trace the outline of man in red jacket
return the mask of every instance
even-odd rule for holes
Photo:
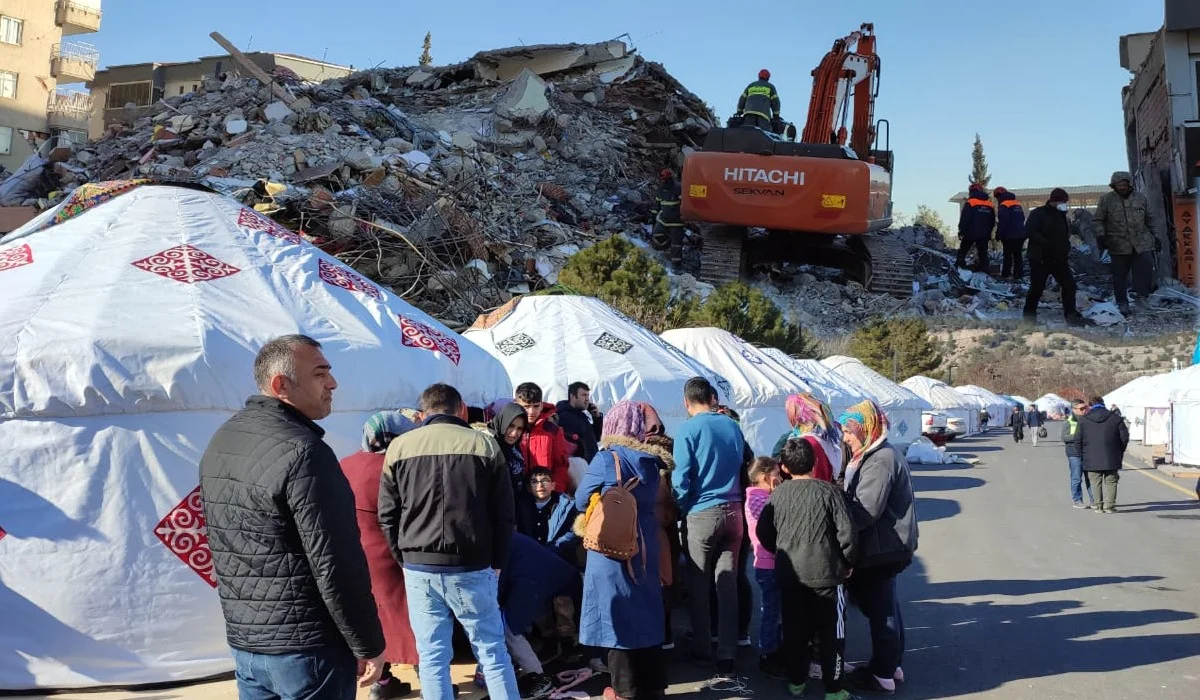
[[[527,475],[534,468],[544,468],[550,470],[556,492],[566,492],[569,478],[569,458],[573,451],[571,444],[567,441],[565,433],[555,420],[555,405],[543,402],[542,389],[535,383],[527,382],[519,385],[515,391],[515,402],[525,409],[530,426],[520,442]]]

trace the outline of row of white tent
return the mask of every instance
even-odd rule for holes
[[[791,392],[813,392],[839,412],[865,398],[874,398],[889,415],[892,441],[903,447],[919,437],[925,410],[974,411],[1001,418],[1004,399],[976,386],[955,390],[921,377],[898,385],[850,357],[798,360],[713,328],[678,329],[657,336],[596,299],[567,296],[525,297],[486,317],[461,336],[284,228],[220,195],[187,188],[105,182],[79,189],[73,199],[0,240],[0,443],[5,446],[0,472],[0,646],[16,653],[0,654],[0,690],[128,685],[184,681],[232,670],[199,511],[197,464],[213,432],[253,394],[252,364],[259,346],[284,333],[306,333],[322,343],[339,384],[324,436],[340,458],[358,449],[362,424],[373,411],[414,405],[423,388],[436,381],[455,385],[473,406],[511,394],[514,381],[537,381],[550,401],[565,398],[568,381],[587,381],[602,410],[625,398],[651,402],[671,429],[683,420],[682,386],[690,376],[708,376],[727,404],[739,412],[747,439],[761,455],[789,428],[783,403]]]
[[[1200,424],[1200,364],[1161,374],[1140,376],[1104,396],[1106,406],[1119,408],[1129,427],[1130,438],[1149,446],[1168,446],[1171,459],[1178,464],[1200,466],[1200,439],[1193,427]]]

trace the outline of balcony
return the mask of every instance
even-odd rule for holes
[[[56,0],[55,7],[56,24],[62,29],[62,35],[72,35],[97,32],[100,28],[102,13],[100,6],[100,0]]]
[[[82,131],[86,133],[89,129],[91,116],[93,111],[93,99],[90,94],[70,91],[54,92],[49,96],[47,106],[47,117],[48,125],[51,130],[65,130]]]
[[[93,45],[82,43],[55,43],[52,49],[51,60],[51,74],[56,80],[58,84],[85,83],[94,79],[98,63],[98,52]]]

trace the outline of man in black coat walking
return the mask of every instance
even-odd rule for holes
[[[216,431],[200,462],[201,499],[240,698],[319,697],[334,700],[354,700],[356,676],[365,687],[380,678],[385,643],[356,522],[354,497],[333,450],[322,439],[325,431],[314,422],[330,415],[336,382],[318,342],[304,335],[287,335],[268,342],[257,355],[253,369],[260,395],[250,397],[243,408]]]
[[[1024,305],[1023,316],[1027,321],[1036,322],[1037,308],[1049,277],[1054,277],[1060,288],[1065,319],[1069,325],[1080,326],[1086,324],[1076,308],[1076,284],[1069,264],[1070,242],[1070,225],[1067,219],[1069,195],[1062,188],[1054,188],[1046,204],[1033,210],[1026,223],[1025,230],[1028,240],[1028,257],[1031,273],[1029,291]]]
[[[1080,444],[1084,471],[1089,472],[1095,489],[1096,512],[1110,514],[1116,512],[1115,504],[1120,471],[1129,440],[1128,429],[1122,417],[1107,410],[1101,397],[1092,397],[1086,413],[1079,418]]]
[[[1012,428],[1014,443],[1020,443],[1024,436],[1025,414],[1020,407],[1013,407],[1010,422]]]

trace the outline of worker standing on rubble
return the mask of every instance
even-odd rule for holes
[[[656,214],[651,243],[656,250],[663,251],[668,249],[672,266],[677,270],[682,266],[684,227],[680,213],[681,195],[681,186],[671,169],[663,169],[659,175],[659,187],[656,197]]]
[[[1129,315],[1128,280],[1132,271],[1134,290],[1137,294],[1137,309],[1144,312],[1152,289],[1153,255],[1161,250],[1161,244],[1154,227],[1147,197],[1133,188],[1131,173],[1122,171],[1113,172],[1110,182],[1112,192],[1104,194],[1099,200],[1094,220],[1098,227],[1098,240],[1101,247],[1109,250],[1115,300],[1122,314]]]
[[[1060,287],[1064,315],[1069,325],[1084,325],[1083,318],[1076,309],[1076,284],[1069,263],[1070,241],[1070,227],[1067,217],[1069,195],[1063,188],[1054,188],[1046,204],[1033,210],[1024,226],[1029,242],[1027,255],[1030,265],[1030,285],[1024,307],[1024,319],[1036,323],[1037,308],[1049,277],[1053,276]]]
[[[1018,281],[1024,277],[1023,251],[1025,244],[1025,214],[1022,206],[1014,194],[1003,187],[998,187],[992,192],[998,204],[996,238],[1003,244],[1003,261],[1001,275],[1002,280]]]
[[[957,267],[988,273],[988,244],[996,223],[996,210],[982,185],[972,183],[969,188],[968,199],[963,206],[958,227],[960,242],[956,260]],[[971,247],[975,248],[977,259],[975,267],[967,268],[966,257]]]
[[[737,113],[743,120],[743,126],[756,127],[764,131],[771,132],[773,125],[780,112],[780,100],[775,87],[770,81],[770,71],[763,69],[758,72],[758,79],[747,86],[738,102]]]

